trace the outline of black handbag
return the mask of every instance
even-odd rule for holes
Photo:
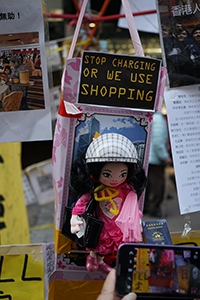
[[[94,249],[97,247],[101,231],[104,224],[104,222],[98,219],[97,202],[92,198],[91,197],[90,201],[87,206],[85,213],[84,213],[78,216],[82,218],[83,218],[85,223],[85,230],[83,236],[79,237],[75,234],[72,234],[70,230],[71,226],[70,222],[72,214],[72,208],[70,207],[65,207],[64,220],[62,230],[62,234],[77,244],[87,248]]]

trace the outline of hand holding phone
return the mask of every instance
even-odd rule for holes
[[[168,245],[131,244],[130,244],[123,244],[118,248],[116,279],[116,291],[119,296],[123,296],[134,291],[139,299],[175,299],[200,299],[200,247],[191,247]]]
[[[136,300],[136,295],[137,294],[133,293],[128,294],[121,299],[121,297],[117,296],[117,294],[115,292],[116,274],[116,270],[114,269],[112,269],[108,275],[104,283],[101,293],[98,297],[97,300],[120,300],[118,299],[125,300]]]

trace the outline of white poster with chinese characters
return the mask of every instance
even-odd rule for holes
[[[19,0],[15,1],[11,0],[0,0],[0,142],[30,141],[35,140],[48,140],[52,139],[50,99],[48,83],[47,64],[45,53],[44,25],[42,5],[42,0],[36,0],[32,1],[24,0]]]
[[[200,211],[200,85],[194,85],[192,86],[182,87],[165,91],[165,99],[167,110],[170,136],[173,158],[176,180],[177,189],[180,211],[181,214],[185,214]]]

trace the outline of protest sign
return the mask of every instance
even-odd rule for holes
[[[19,300],[17,299],[42,300],[48,300],[48,278],[52,270],[53,260],[53,243],[48,244],[40,245],[25,245],[3,246],[0,247],[0,282],[1,286],[0,299]]]
[[[91,105],[111,106],[144,110],[154,110],[157,89],[159,81],[160,67],[161,62],[160,60],[143,57],[111,54],[107,53],[83,51],[82,58],[78,96],[78,103],[90,104]]]
[[[44,33],[42,2],[41,0],[37,0],[28,4],[26,0],[13,1],[9,0],[1,3],[0,24],[0,110],[1,117],[0,120],[0,142],[30,141],[33,140],[48,140],[52,138],[51,129],[51,116],[48,84],[47,67],[45,54]]]
[[[0,212],[0,233],[1,245],[26,244],[30,243],[29,228],[27,212],[24,197],[23,191],[21,173],[22,175],[21,164],[21,143],[2,143],[0,146]]]
[[[43,274],[43,262],[41,261],[34,260],[34,255],[30,254],[25,254],[21,255],[2,255],[1,258],[1,296],[8,299],[33,299],[44,300]]]

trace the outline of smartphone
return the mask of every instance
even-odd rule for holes
[[[135,292],[137,295],[137,299],[200,299],[200,247],[192,246],[159,245],[151,244],[136,244],[122,244],[118,250],[116,268],[116,293],[122,297],[130,292]]]

